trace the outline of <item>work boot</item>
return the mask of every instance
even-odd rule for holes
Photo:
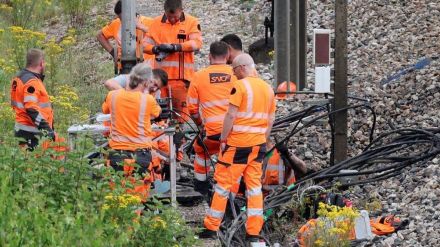
[[[250,247],[266,247],[265,241],[258,236],[247,235],[246,240]]]
[[[204,229],[198,234],[199,238],[204,239],[216,239],[218,238],[217,231],[210,230],[206,228],[202,228]]]

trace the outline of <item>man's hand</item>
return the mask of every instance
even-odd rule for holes
[[[279,143],[281,144],[276,145],[276,148],[280,154],[289,155],[289,151],[287,147],[284,143]]]
[[[226,140],[220,140],[220,150],[221,152],[225,151],[226,147]]]

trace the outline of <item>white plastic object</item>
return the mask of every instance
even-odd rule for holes
[[[109,114],[98,113],[96,116],[96,120],[98,123],[102,123],[108,121],[112,120],[111,119],[111,115]]]
[[[86,133],[94,133],[99,134],[109,131],[109,127],[99,124],[94,124],[88,125],[90,124],[87,124],[83,125],[73,125],[69,127],[67,131],[69,134]]]
[[[252,247],[266,247],[266,246],[265,242],[251,242],[250,245]]]
[[[369,211],[363,210],[360,211],[360,216],[355,219],[355,232],[356,238],[357,240],[366,239],[372,239],[373,235],[370,224],[370,220],[368,212]]]
[[[331,70],[330,66],[318,66],[320,67],[315,67],[315,92],[318,93],[330,93],[330,91],[331,75],[330,77]]]

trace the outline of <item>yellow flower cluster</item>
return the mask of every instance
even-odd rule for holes
[[[17,68],[15,62],[12,60],[6,60],[2,58],[0,58],[0,69],[7,74],[12,74],[16,72],[17,70]]]
[[[154,228],[158,228],[165,229],[167,225],[167,224],[160,216],[157,216],[153,218],[154,224],[153,222],[153,226]]]
[[[353,233],[355,219],[360,215],[355,209],[347,207],[340,207],[328,205],[323,203],[319,203],[318,218],[315,225],[308,230],[304,235],[306,246],[322,247],[343,246],[349,246],[350,238]]]
[[[124,194],[119,196],[109,195],[105,196],[105,201],[107,202],[103,205],[102,210],[107,210],[111,208],[126,208],[129,206],[133,206],[138,205],[141,203],[141,199],[139,196],[128,194]]]
[[[10,104],[5,102],[1,102],[0,105],[0,119],[3,123],[6,121],[11,121],[14,119],[15,115]]]
[[[54,105],[61,108],[65,110],[73,111],[77,111],[81,109],[80,108],[76,106],[75,106],[79,99],[79,97],[76,92],[74,88],[68,85],[62,85],[58,87],[57,91],[56,96],[50,96],[50,99],[53,104]]]
[[[325,217],[333,221],[335,221],[341,219],[341,218],[346,219],[353,220],[360,215],[359,214],[355,209],[348,207],[340,207],[332,205],[328,205],[321,202],[320,204],[319,202],[319,208],[317,212],[320,217]]]
[[[45,51],[47,56],[52,57],[50,56],[55,56],[61,54],[63,52],[63,48],[57,43],[56,42],[54,38],[51,38],[45,45]]]
[[[55,113],[56,114],[55,118],[60,120],[58,123],[58,127],[62,129],[67,126],[68,122],[73,120],[81,122],[89,118],[89,110],[86,108],[80,105],[80,100],[75,88],[71,86],[63,84],[57,87],[56,91],[54,96],[50,96],[50,99],[54,107]]]
[[[10,12],[14,9],[12,7],[4,3],[3,3],[1,4],[0,5],[0,11]]]
[[[8,28],[10,30],[12,34],[14,39],[19,42],[24,42],[32,40],[34,40],[41,43],[45,40],[46,36],[44,33],[30,30],[24,28],[19,26],[12,26]]]

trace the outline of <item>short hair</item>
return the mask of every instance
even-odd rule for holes
[[[164,4],[164,8],[165,12],[168,12],[173,13],[177,10],[179,9],[183,9],[182,0],[166,0]]]
[[[242,51],[243,50],[242,46],[242,42],[240,38],[235,34],[227,34],[220,40],[226,43],[232,47],[233,49]]]
[[[140,63],[133,67],[129,75],[129,88],[134,89],[144,82],[152,79],[152,70],[150,66],[148,64],[144,63]]]
[[[118,0],[116,4],[115,3],[114,12],[116,15],[121,15],[122,11],[122,4],[121,0]]]
[[[167,71],[166,73],[163,69],[157,68],[152,70],[153,74],[153,76],[158,77],[162,83],[163,88],[164,87],[168,85],[168,76]]]
[[[228,54],[228,44],[222,41],[214,41],[210,46],[210,52],[211,56],[216,57],[226,57]]]
[[[33,48],[31,49],[29,49],[26,55],[26,68],[38,66],[40,63],[44,58],[44,53],[42,50]]]

